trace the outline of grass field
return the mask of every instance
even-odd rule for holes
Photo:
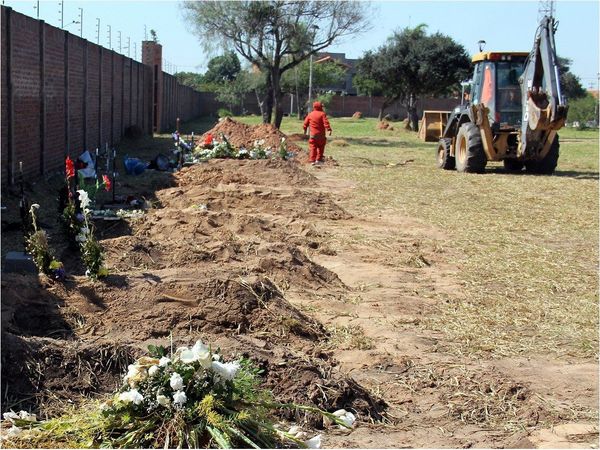
[[[424,322],[424,326],[445,332],[452,349],[460,353],[489,355],[495,357],[532,353],[593,357],[598,355],[598,158],[599,150],[598,131],[561,130],[561,155],[555,176],[541,176],[505,174],[498,163],[489,164],[484,175],[474,175],[440,170],[435,167],[435,144],[419,142],[415,133],[404,131],[398,122],[394,131],[378,131],[374,119],[332,119],[333,134],[325,152],[340,162],[336,174],[358,184],[348,207],[374,216],[382,212],[412,217],[443,232],[446,238],[442,246],[448,249],[448,263],[456,267],[463,290],[461,298],[448,297],[439,302],[439,313]],[[281,128],[286,134],[302,132],[301,121],[286,118]],[[238,120],[254,124],[260,121],[256,116]],[[363,235],[348,239],[366,239]]]

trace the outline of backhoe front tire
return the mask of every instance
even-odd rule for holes
[[[483,149],[481,134],[477,126],[471,122],[467,122],[462,125],[459,130],[457,135],[455,152],[456,170],[460,172],[477,173],[483,173],[487,162],[487,158]]]
[[[559,156],[559,139],[558,134],[552,143],[548,153],[542,160],[538,161],[526,161],[525,163],[526,171],[530,173],[548,175],[552,175],[556,169]]]
[[[455,157],[451,156],[451,144],[452,140],[448,138],[441,138],[439,142],[437,153],[437,167],[446,170],[455,170]]]

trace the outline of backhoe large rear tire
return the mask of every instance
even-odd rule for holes
[[[437,164],[438,168],[447,170],[451,170],[455,169],[455,157],[450,155],[451,148],[451,144],[452,140],[449,138],[440,138],[437,153]]]
[[[462,125],[459,130],[457,135],[455,152],[456,170],[460,172],[479,173],[483,173],[487,162],[487,158],[483,149],[481,134],[477,126],[471,122],[467,122]]]
[[[556,169],[559,156],[559,138],[557,134],[552,144],[549,151],[543,159],[539,161],[525,161],[526,172],[537,174],[552,175]]]

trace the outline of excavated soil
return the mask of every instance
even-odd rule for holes
[[[150,345],[189,345],[199,338],[221,348],[226,357],[250,356],[263,370],[265,384],[280,401],[314,405],[332,411],[343,407],[356,413],[360,422],[350,433],[330,428],[324,431],[324,447],[377,448],[430,447],[597,447],[598,361],[560,360],[542,355],[481,361],[446,351],[445,335],[421,325],[438,310],[440,300],[461,298],[462,290],[454,267],[447,263],[452,246],[447,243],[443,230],[383,210],[374,218],[344,208],[355,186],[336,177],[334,168],[308,172],[295,162],[275,160],[212,160],[172,174],[150,172],[142,177],[121,177],[120,192],[141,193],[155,206],[139,221],[97,224],[111,274],[104,282],[92,282],[83,276],[78,257],[63,245],[60,228],[53,223],[52,187],[45,182],[33,187],[31,198],[42,205],[40,216],[70,275],[64,283],[56,283],[43,276],[2,274],[2,396],[3,408],[27,409],[52,416],[67,402],[114,391],[130,363]],[[236,146],[255,139],[252,128],[226,120],[215,126],[239,131],[228,136]],[[3,215],[2,249],[17,249],[21,234],[3,227],[16,217]],[[323,427],[320,417],[287,413],[281,417]],[[240,133],[250,140],[238,143],[231,138]],[[274,144],[281,136],[272,134]]]
[[[327,193],[310,191],[316,179],[292,162],[217,160],[184,169],[175,175],[174,186],[155,192],[158,208],[149,210],[146,216],[119,230],[126,234],[101,240],[111,274],[104,282],[93,282],[81,276],[73,276],[64,283],[55,283],[42,276],[6,274],[2,281],[2,390],[8,400],[19,400],[43,413],[51,413],[59,402],[75,396],[113,391],[129,363],[151,343],[169,344],[171,334],[175,345],[188,345],[199,338],[219,346],[227,356],[242,355],[253,358],[264,370],[266,384],[281,401],[315,405],[330,410],[350,407],[364,420],[381,420],[386,403],[373,397],[357,383],[340,372],[328,346],[329,334],[323,325],[287,302],[283,290],[293,286],[307,292],[348,290],[336,274],[311,260],[306,251],[331,253],[313,222],[317,220],[343,220],[351,218]],[[305,417],[314,426],[321,426],[320,417]],[[64,258],[68,265],[76,263],[76,258]]]
[[[287,138],[287,136],[271,124],[249,125],[236,121],[228,117],[225,117],[217,123],[217,125],[200,137],[202,142],[209,133],[217,140],[221,134],[225,135],[229,142],[236,147],[241,147],[252,148],[256,140],[264,140],[263,147],[270,147],[275,150],[278,150],[281,143],[282,138]],[[299,153],[304,152],[301,148],[288,141],[288,151]]]
[[[296,161],[303,163],[307,163],[310,159],[307,151],[295,144],[295,142],[307,141],[309,136],[299,133],[292,134],[288,136],[270,124],[248,125],[227,117],[218,122],[213,128],[201,136],[201,143],[208,134],[218,139],[222,133],[232,145],[239,148],[243,146],[247,148],[252,148],[256,140],[264,140],[263,147],[271,147],[274,151],[278,151],[282,138],[286,138],[287,144],[287,150],[293,154]],[[324,161],[325,166],[336,166],[337,164],[335,160],[325,154]]]

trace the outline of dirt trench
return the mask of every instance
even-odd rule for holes
[[[176,186],[155,192],[160,208],[150,210],[145,217],[120,230],[126,234],[101,240],[111,274],[104,282],[93,282],[77,275],[60,284],[43,277],[7,274],[2,279],[2,390],[6,403],[31,408],[42,414],[52,414],[65,400],[113,391],[130,362],[150,344],[172,345],[189,345],[199,338],[221,348],[227,356],[252,357],[264,371],[265,383],[281,401],[315,405],[331,411],[342,408],[354,410],[363,421],[382,420],[387,405],[342,372],[332,354],[328,331],[318,322],[289,303],[284,294],[291,285],[309,292],[320,290],[341,291],[348,290],[335,274],[309,258],[307,250],[329,252],[323,237],[312,224],[315,219],[340,221],[351,217],[325,193],[310,194],[316,179],[291,162],[222,160],[191,167],[176,174]],[[305,416],[309,425],[322,427],[321,417]]]

